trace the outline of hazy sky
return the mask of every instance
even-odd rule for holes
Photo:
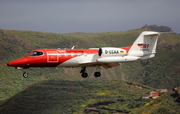
[[[120,31],[124,31],[139,28],[147,24],[152,24],[169,26],[178,33],[180,33],[180,0],[0,0],[0,29],[19,30],[26,30],[37,31],[58,33],[81,32],[103,32]]]

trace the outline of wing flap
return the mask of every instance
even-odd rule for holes
[[[105,69],[115,67],[121,65],[118,63],[105,63],[105,64],[94,62],[89,62],[91,61],[87,62],[81,62],[80,65],[89,67],[99,65],[105,68]]]
[[[107,64],[102,64],[102,68],[103,66],[105,69],[115,67],[121,65],[118,63],[105,63]]]

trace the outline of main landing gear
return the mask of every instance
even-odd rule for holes
[[[86,72],[86,67],[82,67],[81,71],[80,72],[82,77],[84,78],[88,77],[87,70]],[[96,72],[94,74],[95,77],[100,77],[101,75],[100,70],[100,66],[96,66]]]
[[[101,75],[100,71],[101,69],[99,65],[97,65],[96,68],[96,72],[94,74],[95,77],[100,77]]]
[[[95,72],[94,75],[96,77],[100,77],[101,75],[101,73],[99,72]]]
[[[86,67],[82,67],[81,71],[80,72],[82,77],[84,78],[88,77],[88,75],[86,71]]]

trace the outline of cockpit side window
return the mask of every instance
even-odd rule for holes
[[[43,52],[41,51],[34,51],[28,56],[42,56],[43,54]]]

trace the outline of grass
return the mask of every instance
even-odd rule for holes
[[[155,113],[164,114],[179,114],[180,110],[179,108],[179,104],[178,102],[174,102],[176,98],[173,97],[174,92],[168,92],[170,93],[166,93],[164,94],[160,97],[156,99],[151,101],[152,102],[147,103],[142,107],[135,111],[131,112],[131,114],[146,114],[144,113],[149,114]]]
[[[24,91],[20,92],[0,105],[0,109],[1,113],[83,113],[87,109],[94,107],[97,109],[103,109],[98,111],[101,112],[105,110],[108,112],[116,112],[120,111],[125,112],[129,112],[132,110],[141,107],[149,101],[143,101],[139,99],[141,99],[141,95],[146,93],[150,91],[149,89],[138,89],[125,85],[125,82],[121,81],[114,82],[105,80],[83,81],[75,81],[53,80],[43,80],[30,86],[26,89]],[[125,108],[117,108],[121,106]],[[138,102],[132,102],[136,100]],[[94,111],[89,111],[92,112]]]

